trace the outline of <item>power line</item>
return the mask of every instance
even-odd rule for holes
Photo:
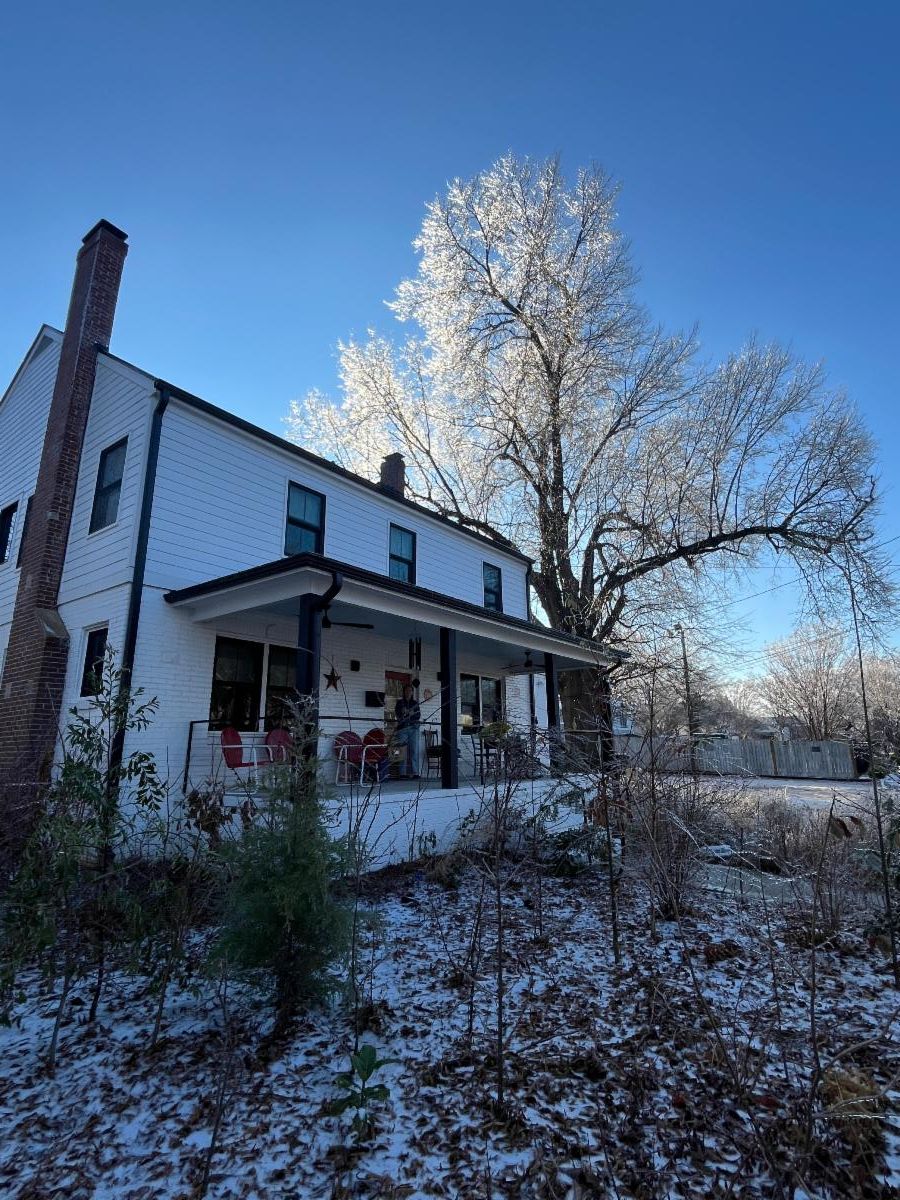
[[[792,578],[756,593],[711,605],[704,606],[704,612],[716,611],[749,601],[773,593],[802,581],[803,575],[797,575]],[[900,540],[900,533],[870,548],[876,550]]]

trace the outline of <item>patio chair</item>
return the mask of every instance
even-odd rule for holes
[[[442,766],[441,748],[437,729],[425,729],[424,733],[426,772],[426,778],[430,778],[434,771],[436,778],[441,778]]]
[[[293,739],[289,731],[283,728],[274,728],[267,733],[265,739],[265,748],[270,764],[283,764],[289,762],[293,755],[294,746]]]
[[[367,767],[372,767],[374,778],[379,779],[383,777],[383,768],[382,764],[386,764],[388,759],[388,744],[383,729],[374,726],[365,735],[363,739],[363,749],[361,765],[361,779],[363,778]]]
[[[246,770],[250,773],[249,777],[256,784],[258,777],[258,759],[256,746],[249,746],[246,751],[250,757],[245,759],[245,748],[240,734],[236,728],[229,726],[222,729],[220,736],[220,741],[225,767],[238,775],[240,771]]]
[[[343,768],[345,782],[350,782],[352,768],[357,772],[360,779],[362,774],[363,743],[358,734],[350,730],[339,732],[334,738],[333,749],[336,760],[336,766],[335,783],[341,782],[341,772]]]

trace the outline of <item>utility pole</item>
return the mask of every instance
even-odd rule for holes
[[[698,774],[697,765],[695,739],[695,725],[691,691],[690,686],[689,668],[686,647],[685,633],[682,625],[678,623],[673,628],[671,632],[672,637],[676,634],[680,637],[681,646],[688,727],[690,764],[692,776],[696,779]]]

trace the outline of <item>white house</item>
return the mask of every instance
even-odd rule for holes
[[[139,746],[154,751],[162,773],[185,790],[224,772],[222,729],[239,730],[242,762],[267,758],[266,735],[282,721],[280,702],[295,691],[318,696],[322,761],[334,763],[333,738],[347,731],[391,730],[394,704],[404,682],[413,683],[422,714],[422,773],[435,787],[456,793],[482,769],[479,725],[501,717],[524,730],[558,725],[557,672],[607,660],[601,647],[547,629],[529,620],[529,561],[524,555],[465,530],[405,496],[402,458],[391,454],[376,485],[110,354],[108,346],[126,243],[123,233],[103,221],[84,238],[65,332],[43,326],[0,402],[0,770],[11,783],[41,769],[53,756],[60,714],[90,698],[93,667],[110,644],[134,683],[159,701],[158,715],[148,732],[131,734],[121,753]],[[342,778],[359,770],[352,753]],[[385,779],[404,764],[381,767]]]

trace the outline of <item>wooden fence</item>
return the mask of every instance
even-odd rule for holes
[[[850,743],[835,740],[821,741],[792,740],[785,742],[774,739],[750,738],[706,738],[700,737],[695,748],[697,770],[705,774],[767,776],[786,778],[811,778],[849,780],[858,778]],[[689,771],[691,767],[689,744],[684,736],[655,738],[652,755],[649,739],[634,735],[616,737],[619,750],[636,764],[647,766],[653,758],[658,769],[669,771]]]

